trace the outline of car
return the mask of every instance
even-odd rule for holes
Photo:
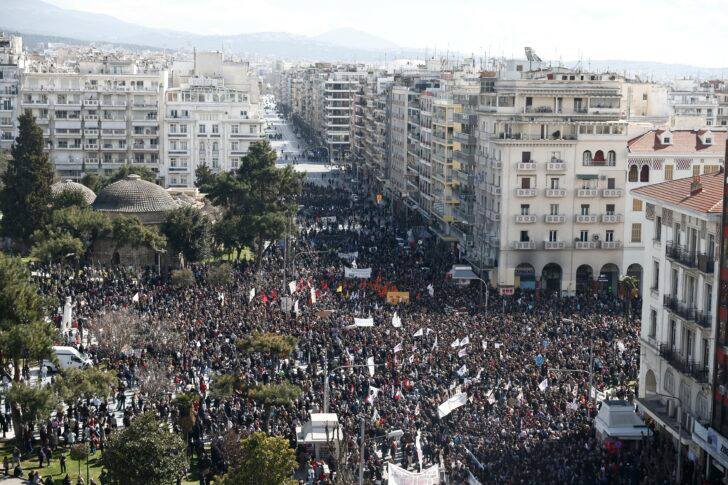
[[[76,348],[68,346],[53,346],[52,351],[58,362],[61,369],[76,368],[83,368],[94,365],[92,361],[79,352]],[[57,370],[56,364],[54,362],[45,360],[43,365],[45,365],[53,370]]]

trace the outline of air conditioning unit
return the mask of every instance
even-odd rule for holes
[[[592,239],[594,241],[599,241],[599,235],[597,234],[593,234]]]

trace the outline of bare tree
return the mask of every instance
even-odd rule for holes
[[[95,338],[99,349],[103,354],[110,355],[116,355],[133,349],[133,345],[137,340],[143,326],[143,320],[136,311],[125,308],[105,313],[98,318],[89,321],[89,328],[92,338]]]
[[[140,389],[141,393],[145,394],[152,398],[160,399],[171,394],[175,389],[172,379],[168,374],[167,370],[161,365],[154,361],[150,361],[146,367],[140,367],[137,374],[140,384]]]

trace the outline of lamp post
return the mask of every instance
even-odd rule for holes
[[[683,406],[682,400],[678,397],[673,396],[665,394],[655,392],[651,392],[648,394],[662,397],[668,399],[675,399],[678,403],[677,419],[678,423],[678,434],[677,457],[676,479],[676,483],[681,483],[682,473],[682,444],[681,440],[682,432],[682,421],[681,410]]]

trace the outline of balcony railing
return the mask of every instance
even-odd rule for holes
[[[691,321],[696,321],[697,314],[697,310],[695,307],[687,305],[676,298],[672,296],[668,295],[664,295],[663,300],[664,305],[668,310],[686,320]]]
[[[515,222],[521,224],[526,224],[535,223],[536,221],[537,216],[532,214],[520,214],[515,216]]]
[[[519,162],[517,165],[517,171],[535,171],[537,168],[537,164],[534,162]]]
[[[622,189],[603,189],[602,192],[602,196],[606,198],[618,198],[622,196]]]
[[[698,262],[697,254],[693,251],[689,251],[683,246],[676,245],[672,240],[666,244],[666,256],[668,260],[677,262],[684,266],[692,268],[697,268]]]
[[[587,224],[592,223],[596,223],[597,221],[597,215],[595,214],[576,214],[575,219],[576,223]]]
[[[669,363],[673,367],[680,372],[693,378],[700,383],[708,383],[708,366],[704,364],[700,364],[691,359],[687,358],[672,347],[667,344],[660,344],[659,349],[659,355]]]
[[[590,249],[596,249],[598,245],[599,244],[595,241],[575,241],[575,249],[581,250]]]
[[[544,249],[547,250],[557,250],[564,249],[566,245],[564,241],[544,241]]]
[[[622,241],[602,241],[601,244],[601,248],[604,249],[618,249],[622,247]]]
[[[705,253],[702,253],[697,255],[697,263],[699,271],[708,274],[712,274],[714,271],[715,262],[713,258],[709,255]]]
[[[598,193],[598,189],[587,189],[583,188],[577,190],[577,197],[582,198],[588,198],[597,197]]]
[[[517,188],[516,191],[516,196],[519,197],[535,197],[536,195],[536,189],[534,188]]]
[[[546,171],[549,172],[565,172],[566,170],[566,165],[563,161],[559,161],[553,160],[552,161],[547,163],[546,167]]]
[[[622,222],[623,218],[622,214],[602,214],[601,219],[602,223],[618,223]]]
[[[560,224],[565,222],[565,220],[566,216],[562,214],[550,214],[545,216],[545,223],[552,224]]]
[[[535,241],[515,241],[511,243],[513,249],[518,250],[531,250],[535,249],[536,245]]]
[[[566,195],[566,189],[558,188],[550,188],[545,190],[545,196],[550,198],[554,198],[563,197]]]
[[[713,317],[710,313],[698,312],[697,311],[695,319],[696,323],[702,327],[709,329],[712,325]]]

